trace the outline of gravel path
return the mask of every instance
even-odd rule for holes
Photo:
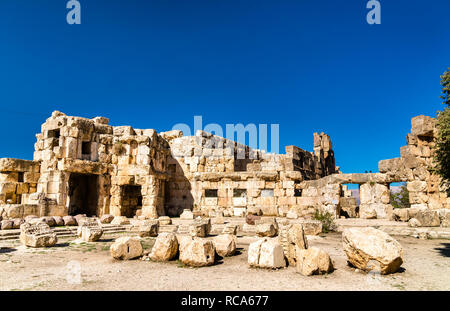
[[[296,273],[294,267],[273,271],[247,268],[247,253],[248,245],[255,237],[239,237],[238,242],[240,254],[224,259],[215,266],[202,268],[188,268],[176,261],[165,263],[148,262],[139,260],[125,261],[114,261],[109,254],[109,246],[117,235],[105,236],[102,241],[95,243],[73,243],[73,239],[61,239],[56,247],[48,249],[26,249],[17,242],[2,241],[0,252],[0,290],[263,290],[446,290],[450,290],[450,240],[421,240],[410,237],[396,237],[405,249],[403,271],[392,275],[383,276],[360,273],[347,266],[345,254],[342,249],[341,237],[338,232],[321,237],[310,238],[309,242],[311,246],[317,246],[327,251],[333,260],[336,269],[332,274],[321,276],[306,277]],[[78,266],[81,270],[81,284],[71,284],[67,279]],[[155,241],[149,238],[144,240],[144,247],[149,250]]]

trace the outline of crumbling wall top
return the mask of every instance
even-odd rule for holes
[[[36,161],[24,160],[20,159],[8,158],[0,158],[0,172],[39,172],[39,169],[40,163]]]

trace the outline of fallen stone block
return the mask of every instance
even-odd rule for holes
[[[443,209],[441,210],[440,210],[439,214],[441,222],[441,227],[450,227],[450,209]]]
[[[397,208],[393,210],[393,219],[396,221],[406,222],[409,221],[409,215],[408,208]]]
[[[232,256],[236,252],[236,248],[237,240],[236,236],[231,234],[221,234],[223,235],[219,235],[214,238],[214,243],[216,252],[219,256],[224,257]]]
[[[296,264],[296,248],[304,249],[308,248],[308,242],[303,230],[303,226],[300,224],[280,224],[279,235],[279,240],[283,247],[285,256],[288,260],[289,264],[295,266]]]
[[[213,241],[201,238],[193,238],[190,242],[186,239],[181,243],[180,250],[180,254],[179,258],[181,262],[189,266],[198,267],[210,266],[214,264],[215,258],[215,249]]]
[[[75,226],[77,225],[77,221],[75,217],[71,216],[63,216],[64,225],[67,226]]]
[[[157,219],[159,220],[159,224],[162,225],[171,225],[172,223],[172,221],[170,217],[166,216],[161,216]]]
[[[144,220],[138,227],[139,236],[142,237],[156,237],[158,236],[159,226],[159,221],[157,220]]]
[[[206,226],[205,231],[206,236],[209,236],[212,228],[211,222],[211,218],[200,218],[195,220],[194,223],[198,224],[202,224]]]
[[[422,227],[436,227],[440,226],[440,220],[439,215],[437,211],[429,210],[420,210],[416,213],[415,217],[420,223]]]
[[[78,227],[77,231],[77,235],[82,241],[87,242],[94,242],[99,240],[103,233],[103,231],[101,227],[98,219],[94,219],[90,218],[92,219],[87,219],[82,221],[82,224]]]
[[[86,214],[77,214],[79,215],[75,215],[74,218],[76,219],[78,226],[81,220],[82,219],[87,218]]]
[[[278,231],[274,224],[272,223],[264,223],[256,225],[256,232],[258,236],[263,237],[273,237],[277,235]]]
[[[262,215],[262,211],[260,207],[256,207],[252,206],[253,207],[248,207],[246,213],[247,211],[247,215],[263,216]]]
[[[21,218],[17,218],[13,220],[13,229],[20,229],[20,227],[24,222],[25,224],[25,220]]]
[[[51,247],[57,243],[57,236],[45,222],[39,222],[41,223],[33,224],[25,223],[21,225],[20,230],[21,228],[20,239],[21,243],[26,246],[35,248],[42,247]]]
[[[284,253],[282,245],[276,239],[272,239],[264,238],[250,244],[248,251],[248,263],[250,267],[267,268],[274,269],[286,267],[286,263],[284,257]]]
[[[189,226],[189,234],[193,237],[206,237],[207,227],[207,225],[203,223],[195,223]]]
[[[322,223],[318,220],[302,220],[300,223],[302,224],[304,233],[306,235],[319,235],[321,232],[322,234],[323,227]]]
[[[107,224],[111,223],[114,218],[114,216],[110,214],[106,214],[102,216],[101,215],[100,222],[103,224]]]
[[[261,218],[261,216],[251,215],[253,214],[248,214],[246,217],[246,223],[250,225],[255,225],[255,221],[260,220]]]
[[[155,261],[168,261],[174,259],[178,251],[178,242],[177,238],[175,234],[166,232],[167,233],[160,233],[157,238],[150,254],[150,258]]]
[[[364,228],[349,228],[344,230],[342,234],[344,251],[350,264],[359,269],[367,272],[374,271],[384,274],[395,273],[400,267],[403,262],[403,250],[400,244],[394,239],[386,233],[380,230],[370,227],[366,227]]]
[[[312,247],[307,249],[301,249],[297,247],[296,250],[296,271],[301,274],[307,276],[323,274],[329,273],[333,271],[333,265],[330,256],[324,251],[316,247]]]
[[[420,221],[415,218],[411,218],[408,222],[408,226],[411,227],[415,228],[416,227],[421,227],[421,225]]]
[[[64,222],[63,217],[59,216],[53,216],[54,222],[55,222],[55,226],[64,226]]]
[[[234,224],[229,224],[231,223],[227,224],[226,224],[222,232],[222,234],[231,234],[236,235],[237,233],[238,226]]]
[[[42,216],[41,221],[46,223],[49,227],[53,227],[57,224],[56,223],[53,217],[49,216],[45,216],[47,217],[43,217]]]
[[[128,217],[122,216],[115,216],[113,220],[111,222],[112,225],[126,225],[130,224],[130,220],[126,218]]]
[[[194,219],[194,215],[192,211],[188,209],[184,209],[181,215],[180,214],[180,219],[189,220],[190,220]]]
[[[116,259],[124,260],[128,260],[136,258],[142,256],[143,252],[143,249],[140,238],[136,237],[121,237],[116,239],[114,243],[111,245],[110,250],[111,256]]]
[[[1,230],[8,230],[13,229],[14,225],[14,221],[10,220],[2,220],[1,223]]]

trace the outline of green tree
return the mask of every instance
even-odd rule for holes
[[[447,191],[450,196],[450,67],[441,77],[442,94],[443,104],[447,106],[442,111],[438,111],[437,120],[437,125],[438,133],[434,150],[434,164],[433,172],[441,176],[443,185],[447,186]]]
[[[443,104],[446,105],[448,106],[446,107],[450,107],[450,68],[448,68],[448,69],[441,77],[442,92],[441,99],[443,99]]]
[[[395,208],[409,208],[410,206],[409,196],[409,192],[405,183],[404,182],[400,188],[400,191],[393,192],[391,189],[390,194],[390,204]]]

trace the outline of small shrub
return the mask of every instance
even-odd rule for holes
[[[177,267],[180,268],[188,268],[188,266],[184,264],[181,260],[178,259],[176,262],[177,263]]]
[[[316,211],[314,217],[315,220],[319,220],[322,224],[322,232],[325,233],[331,232],[336,230],[336,225],[334,220],[334,216],[331,213],[327,212],[323,213],[317,210]]]
[[[113,146],[113,150],[114,154],[119,155],[120,155],[125,152],[125,147],[124,147],[122,142],[118,141],[120,142],[115,143]]]
[[[409,194],[406,184],[403,184],[401,187],[399,192],[394,192],[390,191],[390,203],[393,207],[394,208],[408,208],[410,207]]]

